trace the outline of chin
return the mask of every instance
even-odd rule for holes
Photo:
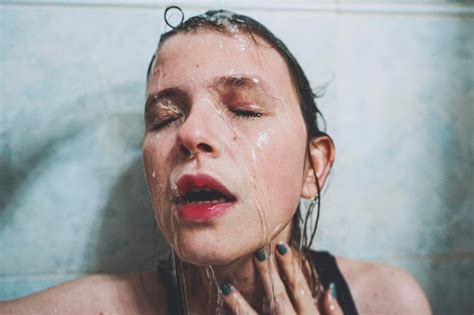
[[[220,240],[216,238],[190,236],[188,237],[183,236],[179,238],[179,244],[175,245],[176,253],[182,260],[197,266],[210,265],[226,265],[236,260],[246,254],[241,251],[236,249],[235,239],[229,239],[226,241],[221,238]]]

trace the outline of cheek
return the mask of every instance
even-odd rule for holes
[[[164,184],[162,179],[167,176],[165,174],[165,169],[163,163],[164,157],[162,152],[161,152],[156,148],[160,147],[151,140],[145,139],[142,148],[142,157],[144,169],[149,189],[153,199],[158,196],[161,196],[164,191]]]
[[[142,147],[142,159],[148,187],[150,194],[154,210],[155,218],[165,237],[168,232],[165,227],[169,225],[170,218],[168,209],[170,205],[168,198],[168,190],[169,166],[166,162],[167,157],[166,146],[153,136],[151,135],[145,137]]]
[[[261,150],[262,154],[258,156],[258,176],[266,187],[267,194],[280,201],[285,201],[293,203],[298,200],[301,190],[304,162],[304,153],[305,149],[304,145],[295,139],[285,139],[284,136],[279,138],[277,143],[273,143],[269,142],[267,147]]]
[[[283,226],[291,220],[297,205],[300,199],[304,165],[304,160],[306,147],[305,142],[305,129],[288,129],[288,122],[285,125],[280,127],[274,123],[272,127],[257,133],[254,137],[252,143],[252,157],[247,163],[252,165],[252,168],[256,191],[254,195],[256,207],[260,209],[264,217],[265,225],[265,229],[270,232],[269,238],[275,236],[275,232],[279,231]]]

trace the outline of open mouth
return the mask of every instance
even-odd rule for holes
[[[187,192],[185,194],[183,197],[178,199],[178,203],[185,204],[193,203],[198,204],[206,204],[204,203],[210,204],[223,203],[235,201],[235,198],[231,198],[225,195],[219,191],[207,188],[202,189],[194,189]]]
[[[183,175],[177,182],[178,192],[175,201],[177,205],[178,213],[180,219],[196,221],[208,220],[222,215],[228,211],[233,206],[237,199],[225,186],[211,176],[202,174],[196,175]]]

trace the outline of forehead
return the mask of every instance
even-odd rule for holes
[[[174,35],[166,40],[158,50],[156,62],[150,75],[149,90],[161,89],[178,85],[183,86],[202,85],[218,77],[233,75],[242,75],[261,78],[270,89],[282,96],[290,97],[294,92],[287,66],[284,60],[277,51],[266,42],[257,36],[253,38],[248,35],[240,33],[224,34],[213,31],[199,30],[200,31]]]

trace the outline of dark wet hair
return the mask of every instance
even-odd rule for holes
[[[324,136],[328,136],[320,127],[318,123],[318,116],[324,119],[314,100],[321,95],[314,92],[303,70],[296,59],[283,42],[273,34],[270,30],[260,23],[250,17],[225,10],[209,10],[203,14],[191,17],[185,21],[183,12],[179,7],[171,6],[166,9],[164,16],[166,24],[172,29],[162,34],[159,40],[158,48],[168,39],[177,34],[194,32],[203,29],[211,30],[225,34],[238,33],[246,34],[256,42],[255,36],[262,38],[268,43],[282,56],[286,63],[294,86],[297,92],[300,108],[305,122],[308,139],[308,149],[310,139],[315,137]],[[305,260],[311,264],[308,251],[313,241],[319,220],[320,200],[320,186],[316,177],[316,183],[318,190],[318,195],[312,200],[304,219],[302,218],[299,205],[295,214],[292,225],[291,245],[302,250],[301,243],[303,243]],[[181,15],[181,22],[176,25],[172,25],[169,20],[167,14],[170,10],[177,10]],[[313,294],[319,295],[318,280],[313,268],[311,268],[313,281]],[[308,220],[313,216],[313,209],[316,205],[316,218],[311,231],[308,231]],[[154,63],[155,56],[154,54],[148,66],[147,80],[150,74]]]
[[[203,14],[192,17],[184,21],[184,15],[182,15],[182,22],[175,26],[171,25],[167,18],[167,12],[171,9],[179,10],[183,14],[180,8],[172,5],[165,10],[165,21],[172,29],[162,34],[159,40],[158,47],[169,38],[180,33],[186,33],[200,29],[209,29],[226,34],[233,32],[238,32],[246,34],[253,38],[255,34],[267,41],[272,47],[276,49],[286,62],[294,85],[297,91],[301,109],[307,130],[308,138],[326,135],[318,125],[318,116],[323,117],[316,104],[315,100],[319,95],[314,93],[304,72],[296,59],[283,42],[278,38],[268,29],[263,25],[252,18],[247,16],[238,14],[225,10],[210,10]],[[154,54],[148,66],[147,79],[151,71],[155,56]]]

